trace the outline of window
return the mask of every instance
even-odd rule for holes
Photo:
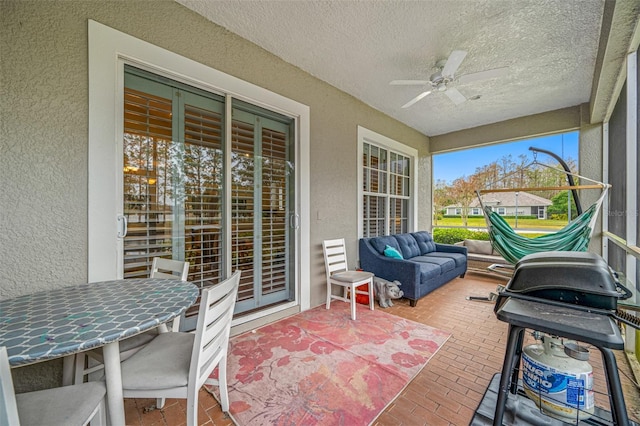
[[[506,214],[506,210],[505,207],[497,207],[497,209],[496,209],[498,214],[500,215],[504,215]]]
[[[478,208],[472,208],[471,214],[476,216],[480,215],[480,209]]]
[[[359,190],[360,194],[359,213],[359,227],[362,238],[408,232],[412,231],[415,221],[415,166],[417,151],[397,142],[363,128],[359,127],[358,131],[360,158]]]
[[[455,208],[455,215],[456,215],[460,216],[462,213],[462,209],[460,208]]]

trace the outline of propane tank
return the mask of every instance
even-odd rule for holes
[[[591,365],[587,362],[589,353],[587,349],[573,341],[564,341],[554,336],[542,335],[542,344],[533,344],[524,348],[522,353],[523,371],[523,385],[525,392],[545,414],[563,421],[576,423],[580,420],[586,420],[594,414],[593,374]]]

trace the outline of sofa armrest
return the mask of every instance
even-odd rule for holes
[[[457,245],[445,244],[436,243],[436,251],[438,252],[453,253],[459,253],[467,255],[468,250],[466,246],[461,245]]]
[[[361,238],[359,244],[360,267],[366,271],[371,272],[376,276],[391,281],[397,280],[401,282],[401,287],[406,298],[417,300],[419,296],[420,272],[420,265],[412,261],[391,258],[381,255],[375,251],[369,243]]]

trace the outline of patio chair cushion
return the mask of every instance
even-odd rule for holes
[[[154,389],[187,386],[192,353],[195,335],[190,333],[174,332],[160,334],[133,357],[122,362],[122,380],[124,389]]]
[[[15,395],[21,424],[30,426],[75,425],[84,424],[105,395],[106,389],[104,382],[97,381],[77,385],[55,388],[55,393],[50,389]]]
[[[331,278],[342,282],[353,283],[361,281],[373,277],[373,273],[362,271],[345,271],[341,272],[335,273],[331,275]]]

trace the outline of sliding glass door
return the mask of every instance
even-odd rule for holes
[[[292,259],[294,239],[291,232],[295,211],[293,207],[293,180],[294,174],[290,130],[290,124],[268,117],[267,112],[238,102],[238,107],[233,108],[231,163],[232,187],[232,269],[243,270],[239,292],[238,303],[241,312],[292,299],[291,275],[293,263]]]
[[[234,100],[230,132],[225,131],[227,98],[126,66],[125,79],[123,158],[123,220],[127,229],[122,252],[125,277],[147,276],[153,256],[161,256],[190,262],[189,280],[202,287],[214,285],[236,269],[243,270],[236,314],[294,299],[295,237],[295,190],[293,120],[276,113]]]

